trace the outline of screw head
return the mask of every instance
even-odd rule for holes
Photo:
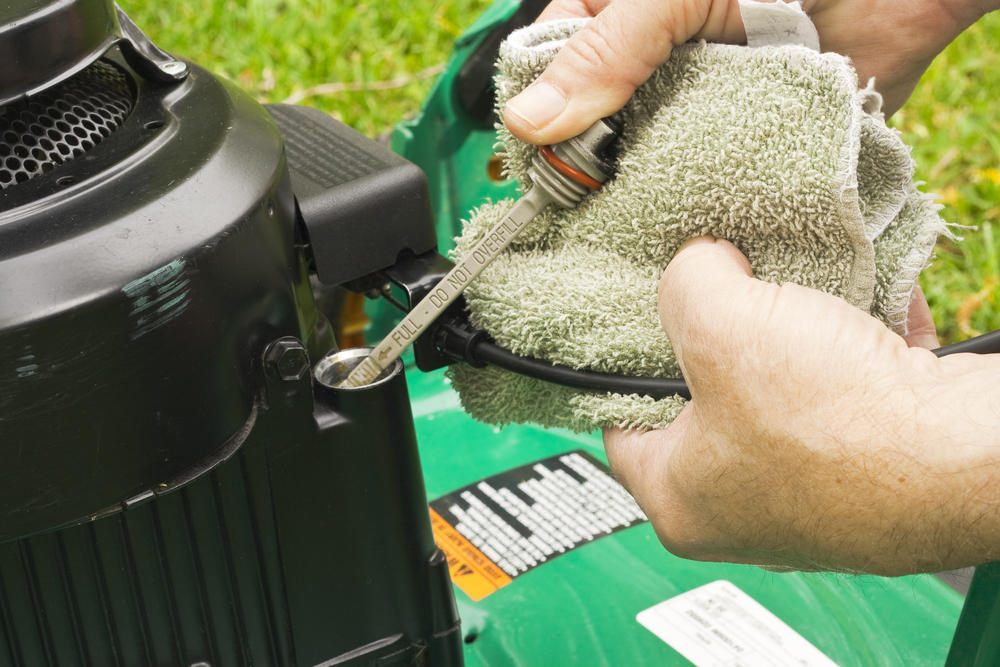
[[[300,379],[309,371],[310,365],[308,354],[303,345],[299,340],[293,337],[284,337],[271,342],[264,354],[265,369],[268,375],[275,379],[279,379],[283,381],[296,381]]]
[[[172,61],[160,65],[160,69],[167,74],[176,77],[186,73],[188,69],[188,67],[186,63],[179,61]]]

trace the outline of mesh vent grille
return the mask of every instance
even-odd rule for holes
[[[5,189],[44,173],[90,150],[117,129],[132,110],[132,96],[124,73],[109,63],[97,61],[71,78],[52,88],[21,102],[0,107],[0,189]]]

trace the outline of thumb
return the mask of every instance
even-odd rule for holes
[[[750,315],[740,311],[744,306],[761,298],[768,299],[767,293],[776,286],[754,280],[748,259],[732,243],[706,236],[689,239],[679,249],[665,270],[659,286],[658,302],[661,324],[671,342],[676,356],[693,394],[698,390],[699,373],[689,374],[688,367],[703,367],[717,362],[719,352],[732,347],[740,332],[733,330],[734,325],[749,324]]]
[[[903,337],[909,347],[921,347],[927,349],[933,349],[940,346],[937,336],[935,324],[925,296],[920,286],[916,284],[909,307],[907,319],[907,325],[908,333]]]
[[[632,95],[669,56],[673,48],[693,38],[738,43],[745,40],[745,32],[736,0],[615,0],[596,12],[596,18],[570,38],[553,61],[534,83],[506,103],[504,121],[510,131],[522,141],[535,144],[552,144],[580,134],[596,121],[621,109]],[[592,10],[602,2],[585,2]]]
[[[622,108],[634,92],[669,55],[674,45],[685,42],[691,35],[679,26],[676,5],[687,4],[654,0],[619,0],[608,5],[584,28],[573,35],[540,77],[522,92],[507,102],[504,112],[504,122],[513,134],[523,141],[536,144],[551,144],[580,134],[598,119],[609,115]],[[693,0],[707,3],[711,0]]]

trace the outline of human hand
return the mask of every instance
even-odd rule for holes
[[[539,21],[570,17],[597,17],[586,28],[574,34],[549,67],[530,87],[506,103],[504,122],[516,137],[531,144],[551,144],[580,134],[597,119],[614,113],[628,101],[634,91],[668,58],[673,47],[692,39],[741,44],[747,40],[737,0],[555,0],[540,14]],[[816,25],[822,49],[851,57],[863,86],[872,76],[884,100],[883,111],[888,117],[906,101],[927,66],[947,44],[982,15],[1000,7],[1000,0],[804,0],[803,8]]]
[[[684,244],[664,273],[659,296],[660,317],[694,397],[669,429],[643,433],[606,430],[605,443],[612,470],[643,508],[664,545],[675,554],[693,559],[894,575],[949,569],[996,560],[1000,523],[1000,392],[995,388],[1000,356],[954,355],[939,359],[925,349],[912,347],[873,318],[833,296],[791,284],[779,286],[752,279],[748,260],[730,243],[704,238]],[[934,346],[933,332],[923,329],[910,342]]]

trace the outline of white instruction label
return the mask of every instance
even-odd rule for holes
[[[752,598],[728,581],[716,581],[677,596],[639,613],[637,620],[698,667],[837,667],[833,661]]]

